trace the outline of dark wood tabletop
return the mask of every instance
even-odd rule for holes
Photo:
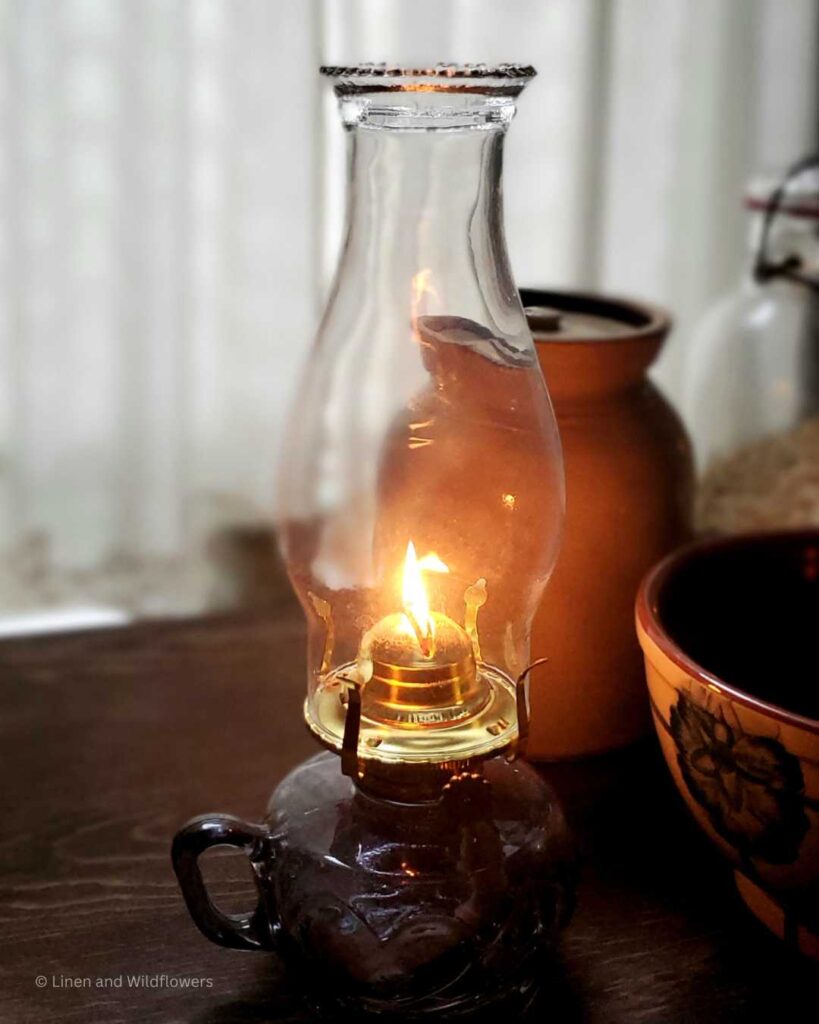
[[[0,1022],[189,1022],[215,1024],[305,1020],[273,956],[220,949],[201,937],[187,915],[168,860],[171,837],[186,818],[205,811],[229,811],[251,818],[261,818],[271,788],[293,765],[316,749],[302,724],[304,630],[299,610],[284,596],[265,612],[8,642],[0,646],[0,735],[2,739],[2,832],[0,836]],[[577,910],[563,938],[560,953],[533,1020],[600,1024],[819,1020],[819,968],[789,952],[752,919],[735,896],[729,870],[689,820],[651,740],[622,754],[544,769],[558,791],[581,848],[583,863]],[[226,909],[247,908],[253,899],[246,861],[214,854],[207,869],[213,889]]]

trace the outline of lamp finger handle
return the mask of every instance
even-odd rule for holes
[[[265,826],[246,822],[230,815],[212,814],[191,819],[175,836],[172,847],[172,863],[190,915],[201,932],[214,943],[231,948],[246,950],[271,950],[275,948],[277,924],[268,889],[261,880],[267,876],[271,856],[269,831]],[[217,908],[212,901],[201,874],[199,858],[206,850],[221,846],[241,849],[250,860],[260,898],[254,911],[240,915],[228,915]]]

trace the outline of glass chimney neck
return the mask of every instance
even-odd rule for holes
[[[514,117],[516,107],[514,97],[496,96],[485,93],[458,94],[431,92],[401,92],[368,94],[344,97],[340,100],[340,111],[345,127],[365,126],[400,130],[410,132],[456,132],[505,129]]]
[[[350,131],[349,178],[345,251],[339,266],[337,290],[358,290],[366,282],[392,286],[396,307],[431,314],[450,313],[453,296],[458,304],[457,315],[469,318],[510,339],[511,343],[528,335],[524,316],[518,305],[503,232],[501,179],[504,131],[419,132],[359,126]]]

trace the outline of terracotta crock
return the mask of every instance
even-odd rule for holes
[[[531,719],[528,756],[535,759],[561,759],[593,754],[627,745],[651,728],[641,658],[632,623],[634,597],[643,574],[657,560],[689,537],[693,495],[693,466],[690,442],[680,419],[646,375],[670,328],[669,316],[660,310],[630,301],[583,294],[524,290],[521,294],[555,408],[564,451],[566,478],[566,524],[562,552],[533,626],[532,659],[549,658],[546,664],[534,670],[530,689]]]

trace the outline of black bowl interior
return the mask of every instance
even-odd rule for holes
[[[784,534],[742,538],[690,551],[666,576],[657,594],[658,616],[662,627],[688,657],[722,681],[757,698],[803,716],[819,720],[819,532],[804,534]]]

